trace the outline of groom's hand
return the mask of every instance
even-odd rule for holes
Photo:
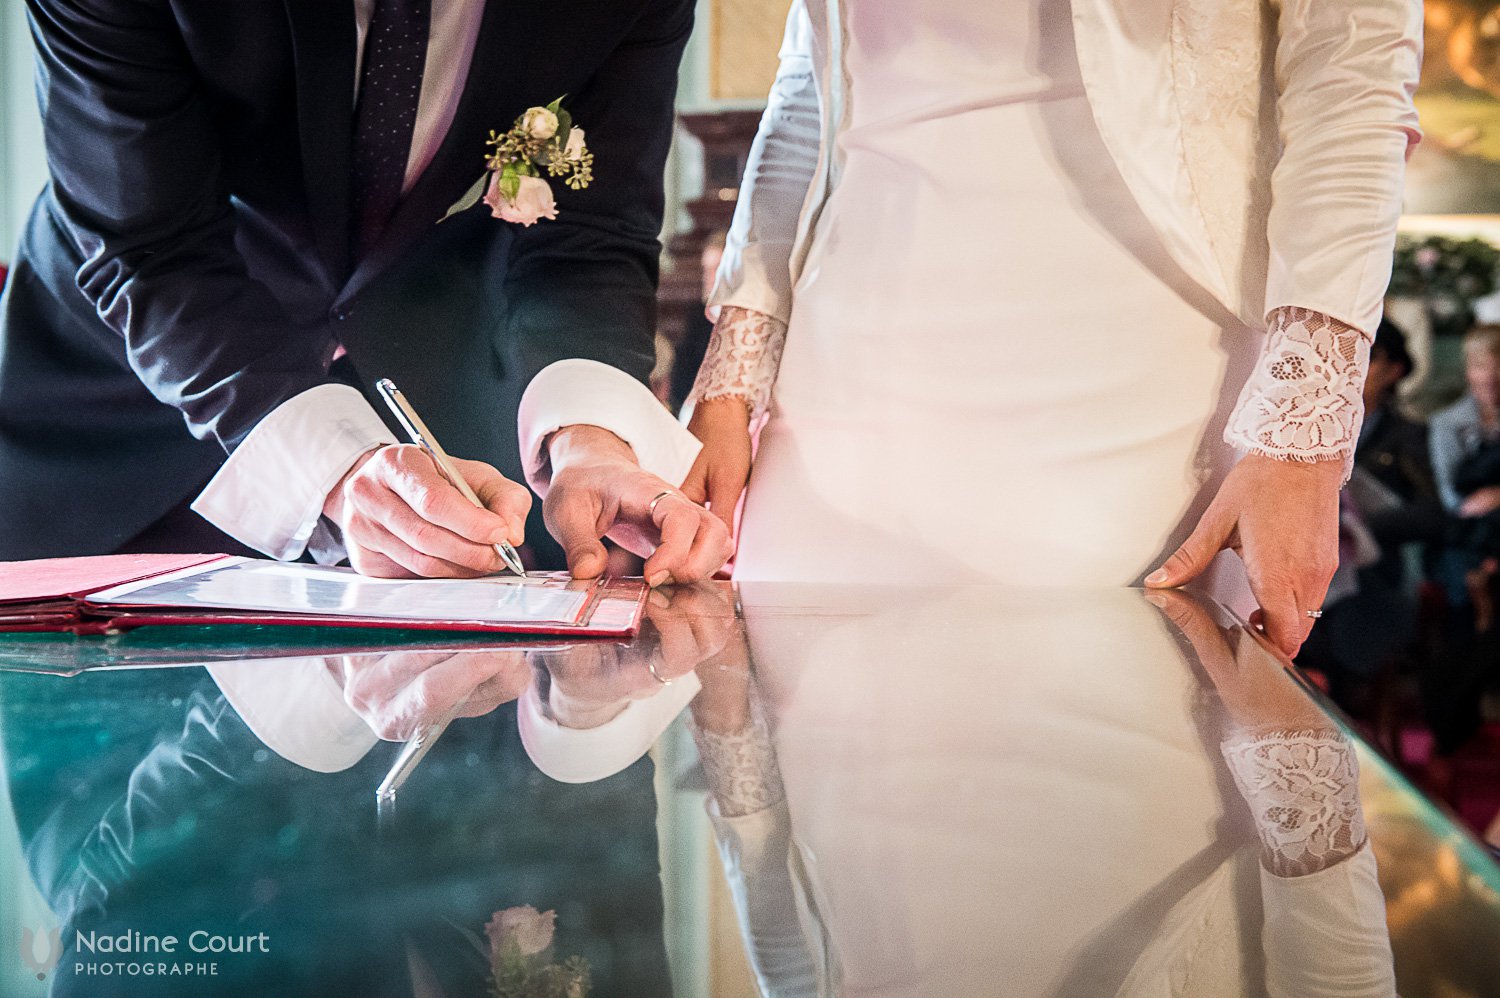
[[[498,572],[505,566],[492,545],[503,541],[519,545],[524,539],[524,523],[532,501],[528,489],[503,477],[496,469],[482,462],[454,459],[454,465],[486,507],[476,508],[440,471],[430,456],[417,445],[383,446],[361,457],[327,497],[323,513],[340,527],[352,566],[363,575],[388,578],[429,577],[471,578]]]
[[[683,496],[679,490],[640,467],[630,446],[609,431],[594,426],[576,425],[560,429],[549,438],[548,451],[552,469],[551,486],[544,502],[544,521],[565,550],[570,573],[576,578],[593,578],[605,571],[606,553],[600,538],[607,536],[646,558],[644,575],[651,586],[708,579],[733,554],[728,530],[723,521]],[[665,493],[669,494],[652,507],[653,500]]]

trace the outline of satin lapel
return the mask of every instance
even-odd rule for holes
[[[291,26],[295,65],[298,123],[306,197],[318,248],[336,285],[348,274],[350,173],[356,44],[353,4],[348,0],[285,0]]]
[[[517,14],[515,6],[489,0],[481,20],[470,68],[451,124],[436,154],[408,193],[401,200],[392,219],[372,249],[360,262],[340,297],[347,302],[390,266],[414,238],[435,224],[484,171],[485,140],[490,130],[508,126],[511,119],[499,120],[506,112],[493,100],[505,72],[515,70],[512,59],[495,57],[496,52],[503,52],[507,25],[513,31]]]

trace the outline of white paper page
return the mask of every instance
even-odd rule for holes
[[[498,576],[472,580],[446,579],[401,580],[364,578],[351,569],[253,560],[245,560],[201,570],[190,570],[161,579],[150,579],[121,586],[94,595],[90,600],[96,603],[322,614],[350,617],[530,624],[573,624],[588,597],[587,591],[571,590],[554,577]]]

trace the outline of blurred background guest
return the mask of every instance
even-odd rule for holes
[[[1449,754],[1470,738],[1481,724],[1480,702],[1500,660],[1500,636],[1494,628],[1496,557],[1500,555],[1500,325],[1479,325],[1467,332],[1463,345],[1466,395],[1431,418],[1430,443],[1437,491],[1448,517],[1443,546],[1435,561],[1435,577],[1446,597],[1441,646],[1425,665],[1422,674],[1424,708],[1439,754]]]
[[[1414,362],[1408,349],[1406,333],[1389,319],[1382,319],[1372,344],[1370,361],[1363,390],[1365,415],[1355,455],[1357,469],[1378,481],[1407,504],[1434,498],[1436,493],[1428,444],[1428,430],[1424,424],[1404,414],[1396,403],[1397,388],[1413,372]]]

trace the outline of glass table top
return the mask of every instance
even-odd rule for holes
[[[0,995],[1234,995],[1500,995],[1500,871],[1480,845],[1414,790],[1226,611],[1190,593],[762,584],[703,586],[652,593],[643,632],[631,642],[531,640],[273,628],[151,628],[98,640],[23,634],[0,639],[0,917]]]

